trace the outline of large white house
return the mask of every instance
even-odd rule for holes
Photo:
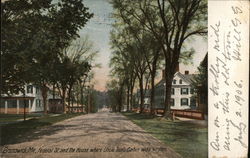
[[[25,88],[25,95],[24,95],[20,92],[17,94],[12,95],[10,96],[6,95],[2,95],[1,97],[0,108],[0,113],[13,113],[17,114],[25,112],[24,111],[24,107],[26,107],[26,109],[25,109],[27,113],[41,112],[44,110],[43,101],[43,100],[40,88],[37,86],[30,84],[26,84],[24,90]],[[49,103],[49,99],[53,98],[52,95],[52,93],[50,91],[48,92],[47,103]]]
[[[192,79],[191,81],[191,79],[193,75],[190,75],[188,71],[184,71],[186,72],[183,74],[178,71],[177,71],[174,76],[172,84],[171,95],[171,109],[195,109],[197,105],[196,106],[196,101],[194,96],[193,98],[194,92],[194,91],[191,86]],[[160,108],[158,109],[164,108],[165,92],[165,82],[163,77],[162,80],[157,83],[155,87],[155,94],[156,94],[155,98],[155,102],[156,108]]]

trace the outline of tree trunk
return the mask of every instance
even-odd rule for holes
[[[55,99],[55,85],[53,83],[53,99]]]
[[[171,113],[170,109],[171,105],[170,106],[171,94],[172,83],[173,77],[174,75],[170,73],[166,72],[165,79],[165,104],[164,113],[164,117],[168,118],[173,119]]]
[[[66,90],[64,89],[62,89],[62,103],[63,109],[63,113],[66,113],[66,109],[65,100],[65,96]]]
[[[123,100],[123,85],[121,85],[119,92],[120,90],[119,95],[119,99],[120,97],[119,102],[118,112],[122,112],[121,111]]]
[[[47,102],[47,95],[48,89],[46,85],[44,83],[41,88],[43,100],[44,110],[44,114],[47,114],[48,112],[48,108],[47,105],[48,107]]]
[[[71,107],[73,107],[73,102],[72,93],[73,84],[71,84],[69,85],[68,94],[68,106]],[[70,112],[72,112],[72,109],[74,108],[71,108]],[[71,105],[72,105],[72,106],[71,106]]]
[[[144,96],[143,83],[143,75],[140,79],[139,77],[139,81],[140,95],[140,103],[141,101],[140,106],[140,113],[144,112],[143,111],[144,105]]]
[[[130,104],[129,106],[130,102],[130,87],[128,83],[127,90],[127,111],[129,111],[129,110]]]
[[[83,86],[81,84],[80,93],[80,101],[82,107],[84,103],[83,100]]]
[[[151,115],[154,115],[154,110],[155,106],[154,103],[155,89],[154,82],[155,84],[155,69],[151,74],[151,88],[150,103],[150,109]]]
[[[70,104],[71,94],[71,88],[69,88],[68,91],[68,101],[67,99],[68,105],[69,110],[70,108],[69,112],[71,112]]]
[[[133,95],[134,83],[130,90],[130,111],[132,111],[133,103],[134,105],[133,100]]]

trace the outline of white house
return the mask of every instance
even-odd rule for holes
[[[183,74],[178,71],[177,71],[174,76],[172,84],[171,95],[171,109],[195,109],[197,105],[196,106],[196,101],[194,97],[193,98],[194,92],[194,91],[191,86],[191,80],[193,75],[190,75],[188,71],[184,71],[186,72]],[[156,84],[155,89],[155,94],[156,94],[155,98],[155,102],[156,108],[160,109],[164,108],[165,100],[165,85],[164,76],[161,81]]]
[[[17,114],[22,113],[24,112],[24,108],[26,105],[26,109],[25,109],[27,113],[42,112],[43,112],[44,108],[43,104],[43,100],[41,92],[39,87],[31,84],[26,84],[24,90],[25,88],[25,95],[23,95],[20,91],[18,94],[10,95],[12,96],[5,95],[5,94],[1,96],[0,111],[0,113],[8,113]],[[52,98],[52,95],[50,91],[49,91],[47,99],[48,99],[47,102],[48,104],[48,100]]]
[[[176,72],[176,73],[174,76],[173,83],[172,81],[171,98],[171,109],[188,109],[195,108],[196,106],[196,101],[194,97],[193,98],[194,92],[194,91],[191,86],[191,82],[192,75],[189,74],[188,71],[185,71],[185,74],[181,74],[180,72]]]

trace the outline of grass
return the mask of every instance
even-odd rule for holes
[[[9,123],[14,122],[18,120],[22,120],[23,118],[23,114],[0,114],[0,123]],[[36,117],[40,117],[43,115],[41,114],[26,114],[26,118],[31,118],[32,116],[32,118]]]
[[[63,121],[63,120],[71,118],[77,116],[84,114],[82,113],[77,113],[75,114],[61,114],[56,116],[48,115],[38,117],[30,119],[30,120],[23,121],[7,124],[0,124],[0,145],[4,145],[16,143],[20,141],[20,139],[24,138],[29,135],[36,130],[43,127],[49,126],[57,122]],[[19,116],[15,117],[16,116],[8,117],[10,118],[9,120],[16,118],[19,118]]]
[[[140,114],[132,113],[122,113],[127,117],[133,122],[163,142],[185,158],[204,158],[208,157],[208,128],[200,125],[188,123],[189,122],[177,121],[169,121],[164,119],[154,118],[152,116]]]

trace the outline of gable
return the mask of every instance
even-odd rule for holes
[[[173,81],[173,83],[175,79],[176,80],[176,84],[174,85],[190,85],[191,84],[191,80],[187,77],[185,76],[187,75],[184,75],[179,72],[177,72],[174,76]],[[181,81],[183,83],[180,83],[180,79]]]

